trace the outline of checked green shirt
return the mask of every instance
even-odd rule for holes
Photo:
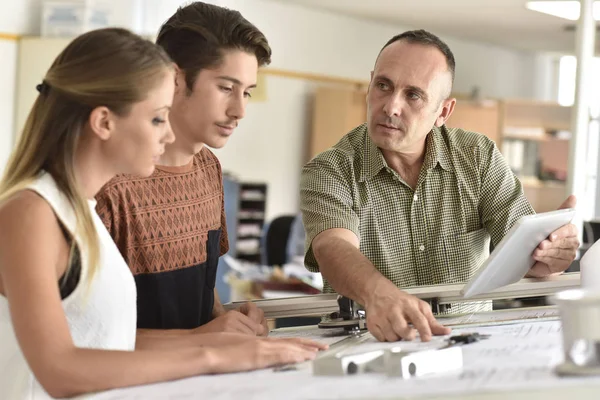
[[[360,241],[360,250],[382,274],[400,288],[466,282],[471,278],[489,254],[490,239],[496,246],[518,218],[535,212],[524,196],[522,185],[512,172],[492,140],[481,134],[454,128],[435,128],[427,135],[425,159],[414,191],[395,171],[388,167],[382,153],[371,140],[364,124],[344,136],[336,145],[316,157],[303,167],[301,182],[301,207],[306,234],[306,246],[305,265],[310,271],[319,272],[319,266],[312,252],[311,243],[316,235],[330,228],[345,228],[355,233]],[[453,304],[450,313],[491,310],[491,302]],[[329,283],[325,282],[324,292],[334,292]]]

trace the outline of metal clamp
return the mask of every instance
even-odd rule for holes
[[[361,353],[349,354],[340,353],[333,355],[318,358],[312,362],[313,374],[317,376],[340,376],[371,372],[378,373],[384,373],[388,376],[406,379],[415,378],[427,375],[454,371],[463,368],[463,355],[461,346],[452,346],[439,349],[411,352],[405,352],[400,346],[387,350],[375,350]]]
[[[432,309],[433,313],[437,315],[445,313],[451,308],[451,304],[445,303],[443,303],[443,304],[439,302],[439,298],[433,298],[429,300],[428,301]]]
[[[397,376],[406,379],[421,377],[426,375],[444,373],[459,370],[463,367],[463,356],[462,347],[458,346],[451,346],[446,348],[412,352],[403,352],[401,347],[391,349],[385,353],[384,363],[387,376]]]
[[[333,345],[331,349],[321,355],[312,362],[314,375],[335,376],[349,375],[361,373],[374,372],[384,373],[388,376],[407,379],[459,370],[463,367],[463,356],[462,345],[474,343],[489,336],[476,333],[465,333],[448,337],[446,345],[435,349],[416,351],[404,351],[401,343],[397,346],[390,349],[381,349],[364,352],[349,352],[348,349],[372,337],[368,332],[349,337]]]

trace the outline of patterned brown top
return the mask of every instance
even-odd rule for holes
[[[97,197],[97,211],[132,271],[134,275],[165,272],[203,264],[207,257],[206,245],[209,231],[221,230],[220,245],[220,256],[228,251],[228,243],[225,220],[221,165],[215,155],[204,146],[189,165],[178,167],[158,166],[150,177],[143,178],[121,175],[116,177],[106,184]]]

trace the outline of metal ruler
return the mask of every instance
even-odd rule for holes
[[[495,290],[484,295],[475,296],[465,300],[460,293],[465,284],[438,285],[401,289],[421,299],[430,301],[437,304],[444,304],[508,298],[522,298],[549,295],[563,290],[580,287],[580,273],[567,273],[557,276],[553,276],[542,279],[527,278],[515,283]],[[337,299],[337,294],[320,294],[274,299],[268,299],[252,300],[256,305],[264,311],[266,319],[303,316],[319,316],[332,313],[339,310]],[[224,306],[227,310],[236,308],[247,301],[240,301],[225,304]]]

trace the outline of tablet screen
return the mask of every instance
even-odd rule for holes
[[[462,291],[463,297],[467,298],[492,291],[498,288],[517,282],[525,276],[534,263],[532,254],[536,247],[554,231],[570,222],[575,214],[575,209],[565,209],[521,217],[513,226],[479,269],[474,277],[467,283]]]

